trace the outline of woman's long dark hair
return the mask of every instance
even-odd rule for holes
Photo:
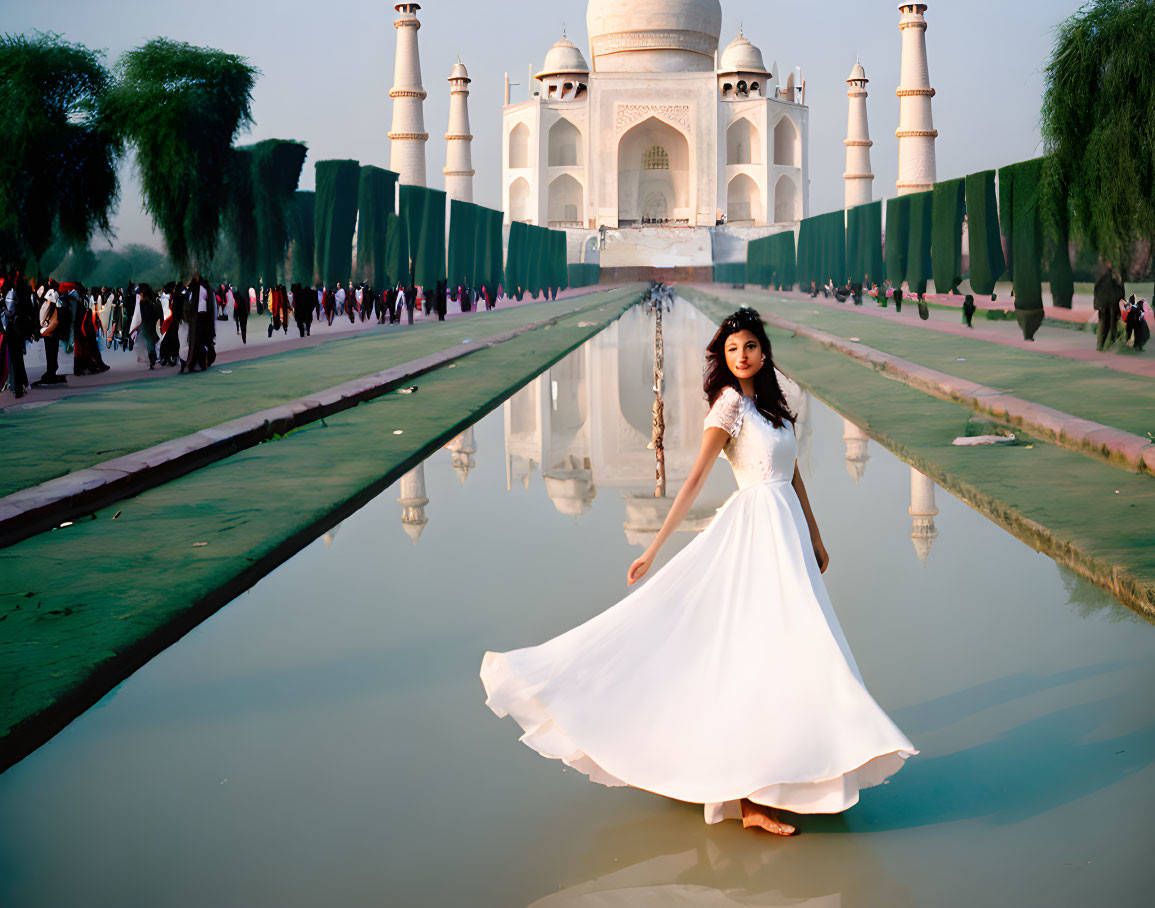
[[[767,359],[754,378],[754,403],[759,412],[777,428],[781,428],[784,421],[795,422],[797,417],[789,408],[776,375],[769,341],[759,314],[751,308],[743,307],[723,321],[718,331],[707,346],[703,386],[708,403],[712,406],[726,387],[733,387],[739,394],[743,393],[738,379],[731,371],[726,362],[725,347],[728,337],[740,331],[746,330],[755,335]]]

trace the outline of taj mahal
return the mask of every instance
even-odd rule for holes
[[[566,231],[569,263],[597,263],[606,281],[647,279],[659,273],[672,280],[713,280],[713,266],[745,261],[748,241],[797,227],[809,215],[809,112],[802,69],[770,64],[742,29],[721,48],[721,0],[589,0],[587,7],[588,56],[564,34],[546,52],[540,68],[531,67],[523,100],[513,101],[507,72],[502,119],[501,206],[506,227],[516,222]],[[935,181],[935,141],[925,40],[925,2],[904,0],[899,5],[902,39],[897,194],[928,190]],[[397,37],[390,164],[402,184],[426,186],[424,99],[417,35],[419,3],[397,3]],[[847,78],[845,204],[849,208],[872,200],[874,181],[866,106],[868,78],[861,62],[855,62]],[[444,188],[449,198],[473,202],[473,177],[468,104],[470,77],[459,60],[449,75],[450,103]]]
[[[775,62],[768,67],[760,50],[741,32],[719,53],[722,10],[718,0],[663,0],[642,4],[613,0],[590,0],[586,12],[592,64],[565,35],[549,49],[525,101],[505,104],[503,115],[503,202],[507,219],[575,231],[602,231],[603,266],[709,265],[713,258],[709,233],[611,236],[607,246],[604,231],[640,227],[761,227],[793,225],[808,214],[807,147],[808,114],[801,68],[782,74]]]
[[[797,221],[806,214],[807,113],[800,76],[792,72],[781,87],[776,64],[767,69],[761,52],[741,32],[719,53],[721,7],[718,0],[664,0],[643,4],[606,0],[590,0],[587,13],[592,68],[579,48],[563,36],[547,53],[529,100],[504,107],[504,191],[509,219],[566,228],[630,227],[644,225],[713,226],[725,212],[729,223],[753,226]]]

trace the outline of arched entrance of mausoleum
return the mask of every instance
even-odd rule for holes
[[[680,130],[652,116],[628,130],[618,142],[618,223],[620,227],[641,226],[649,224],[689,224],[692,208],[690,146],[687,138]]]

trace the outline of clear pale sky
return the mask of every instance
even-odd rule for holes
[[[110,65],[125,51],[159,35],[244,55],[262,71],[254,92],[255,125],[240,143],[280,137],[305,141],[310,148],[299,188],[313,189],[313,163],[328,158],[352,158],[387,168],[395,39],[393,3],[380,0],[265,0],[199,0],[188,4],[147,0],[0,0],[4,30],[13,34],[43,29],[106,52]],[[926,13],[930,78],[937,91],[934,106],[939,180],[1026,159],[1041,153],[1038,123],[1044,71],[1056,26],[1079,7],[1077,0],[932,0]],[[723,0],[722,48],[734,37],[740,22],[769,65],[776,60],[784,71],[802,65],[810,114],[810,212],[827,212],[842,205],[847,100],[845,79],[858,56],[867,71],[875,198],[894,196],[900,43],[898,3],[875,0],[808,2]],[[472,76],[470,103],[476,202],[500,209],[500,137],[504,71],[522,85],[513,89],[513,101],[524,99],[527,68],[539,66],[564,25],[589,60],[584,3],[478,2],[474,0],[427,0],[421,11],[420,47],[424,86],[429,93],[425,108],[429,186],[442,188],[448,108],[448,74],[459,54]],[[141,196],[130,167],[125,166],[116,242],[162,244],[141,207]]]

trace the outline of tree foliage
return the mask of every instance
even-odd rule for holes
[[[0,36],[0,120],[4,125],[5,139],[0,144],[0,259],[5,266],[34,266],[51,247],[86,247],[97,230],[108,233],[118,197],[117,166],[122,146],[114,130],[110,129],[103,104],[111,78],[100,53],[47,32],[30,36]]]
[[[135,148],[146,208],[164,237],[170,258],[183,273],[213,256],[220,233],[222,212],[227,203],[230,173],[235,163],[232,144],[240,130],[252,124],[252,91],[258,71],[243,58],[225,52],[160,38],[125,53],[117,63],[118,80],[109,95],[108,114]]]
[[[1069,214],[1075,235],[1093,246],[1124,272],[1145,266],[1134,259],[1142,241],[1155,238],[1155,6],[1152,0],[1092,0],[1058,27],[1052,57],[1046,68],[1041,128],[1048,156],[1041,185],[1044,216],[1064,233]]]

